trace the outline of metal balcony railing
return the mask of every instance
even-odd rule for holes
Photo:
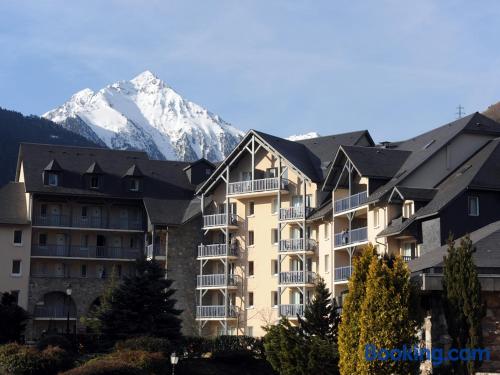
[[[60,215],[55,215],[54,214],[42,216],[41,215],[33,217],[33,225],[38,226],[74,227],[79,228],[113,229],[128,230],[142,230],[143,226],[142,220],[120,219],[111,218],[109,221],[104,217],[96,217],[88,216],[84,217],[80,216]]]
[[[31,251],[32,256],[61,257],[93,258],[127,259],[137,259],[140,255],[140,250],[120,247],[96,246],[80,247],[82,246],[54,245],[41,245],[33,244]]]
[[[231,245],[229,247],[229,253],[227,250],[228,246],[225,244],[210,244],[206,245],[201,243],[198,247],[198,257],[218,257],[233,256],[237,256],[238,254],[237,250],[237,246]]]
[[[88,270],[86,274],[82,276],[81,271],[67,270],[62,271],[64,272],[54,270],[38,271],[31,270],[30,276],[34,278],[55,278],[57,279],[62,278],[85,279],[106,279],[111,277],[111,271],[107,272],[103,272],[93,271]],[[126,276],[130,276],[132,274],[128,273],[126,274],[122,273],[123,274],[114,276],[118,279],[121,279]]]
[[[258,192],[280,190],[284,190],[288,188],[289,180],[282,178],[275,177],[269,178],[244,181],[232,182],[228,184],[228,195],[234,195]]]
[[[230,225],[237,225],[238,222],[236,214],[229,214],[229,225],[228,222],[228,215],[224,213],[220,214],[204,215],[203,218],[203,225],[205,228],[210,227],[216,227]]]
[[[279,219],[283,221],[288,220],[297,220],[304,219],[304,217],[308,215],[312,208],[308,207],[305,207],[302,205],[298,206],[297,206],[286,208],[280,208],[279,213]]]
[[[411,256],[406,255],[402,255],[402,257],[403,261],[408,262],[413,259],[419,258],[416,256],[409,255]]]
[[[352,267],[350,266],[345,266],[343,267],[339,267],[335,268],[334,273],[334,280],[337,281],[343,281],[348,280],[352,273]]]
[[[279,306],[279,311],[281,316],[290,317],[294,317],[298,315],[303,317],[304,313],[304,306],[301,304],[283,304]]]
[[[68,307],[63,305],[61,306],[35,306],[34,313],[35,318],[58,319],[67,318],[68,314]],[[69,313],[70,319],[76,319],[76,313],[73,308],[69,308]]]
[[[367,227],[363,227],[361,228],[353,229],[349,231],[338,233],[335,234],[334,243],[336,247],[339,247],[356,243],[361,242],[367,241],[368,235]]]
[[[147,245],[146,250],[146,254],[147,258],[151,259],[154,256],[166,256],[166,248],[158,244],[152,245],[154,244],[149,244],[151,245]]]
[[[239,280],[239,276],[230,274],[227,278],[225,274],[210,274],[206,275],[197,275],[197,287],[217,287],[232,286],[236,286]]]
[[[367,194],[367,190],[359,193],[352,195],[348,197],[337,200],[334,203],[334,211],[337,213],[353,209],[362,205],[366,203],[368,195]]]
[[[216,318],[233,317],[237,317],[237,309],[233,306],[229,306],[226,310],[226,306],[222,305],[207,305],[203,306],[197,306],[197,315],[196,313],[197,318]],[[227,310],[227,315],[226,313]]]
[[[279,252],[292,252],[309,251],[313,251],[317,249],[317,243],[315,240],[311,239],[304,240],[302,237],[298,239],[288,239],[280,240],[279,245]]]
[[[306,271],[304,274],[304,271],[290,271],[286,272],[281,272],[279,276],[279,284],[310,284],[314,283],[316,278],[316,274],[311,271]]]

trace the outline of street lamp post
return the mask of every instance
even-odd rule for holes
[[[71,297],[72,291],[71,284],[69,284],[66,290],[67,309],[67,315],[66,334],[69,339],[70,329],[69,323],[70,315]]]
[[[171,362],[172,366],[172,375],[175,375],[175,366],[177,365],[179,358],[175,352],[173,352],[170,357]]]

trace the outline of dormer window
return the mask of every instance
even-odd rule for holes
[[[136,192],[139,191],[139,179],[135,178],[131,178],[130,181],[130,183],[129,190],[132,191]]]
[[[134,164],[127,171],[123,177],[124,177],[125,181],[125,186],[128,191],[134,192],[138,192],[141,190],[142,180],[143,175],[138,166]]]
[[[402,209],[402,214],[403,218],[408,218],[412,216],[414,212],[413,209],[413,202],[405,202]]]
[[[94,189],[98,189],[99,187],[99,176],[95,175],[92,175],[90,178],[90,188]]]
[[[51,173],[53,172],[49,173],[48,174],[48,185],[51,186],[58,186],[59,184],[59,177],[57,173]]]
[[[85,172],[84,174],[86,187],[92,189],[96,190],[101,188],[103,171],[97,162],[93,162]]]

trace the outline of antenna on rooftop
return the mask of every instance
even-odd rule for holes
[[[462,118],[465,114],[464,107],[461,105],[460,104],[457,108],[457,110],[456,114],[458,119]]]

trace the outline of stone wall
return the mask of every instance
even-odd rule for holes
[[[166,268],[167,272],[167,278],[174,281],[172,287],[177,290],[173,297],[177,300],[176,307],[183,311],[181,315],[182,323],[182,331],[184,335],[195,335],[198,331],[198,327],[195,320],[196,314],[196,277],[199,265],[197,261],[197,247],[202,241],[202,216],[198,217],[183,225],[178,227],[169,227],[168,232],[168,242]]]

